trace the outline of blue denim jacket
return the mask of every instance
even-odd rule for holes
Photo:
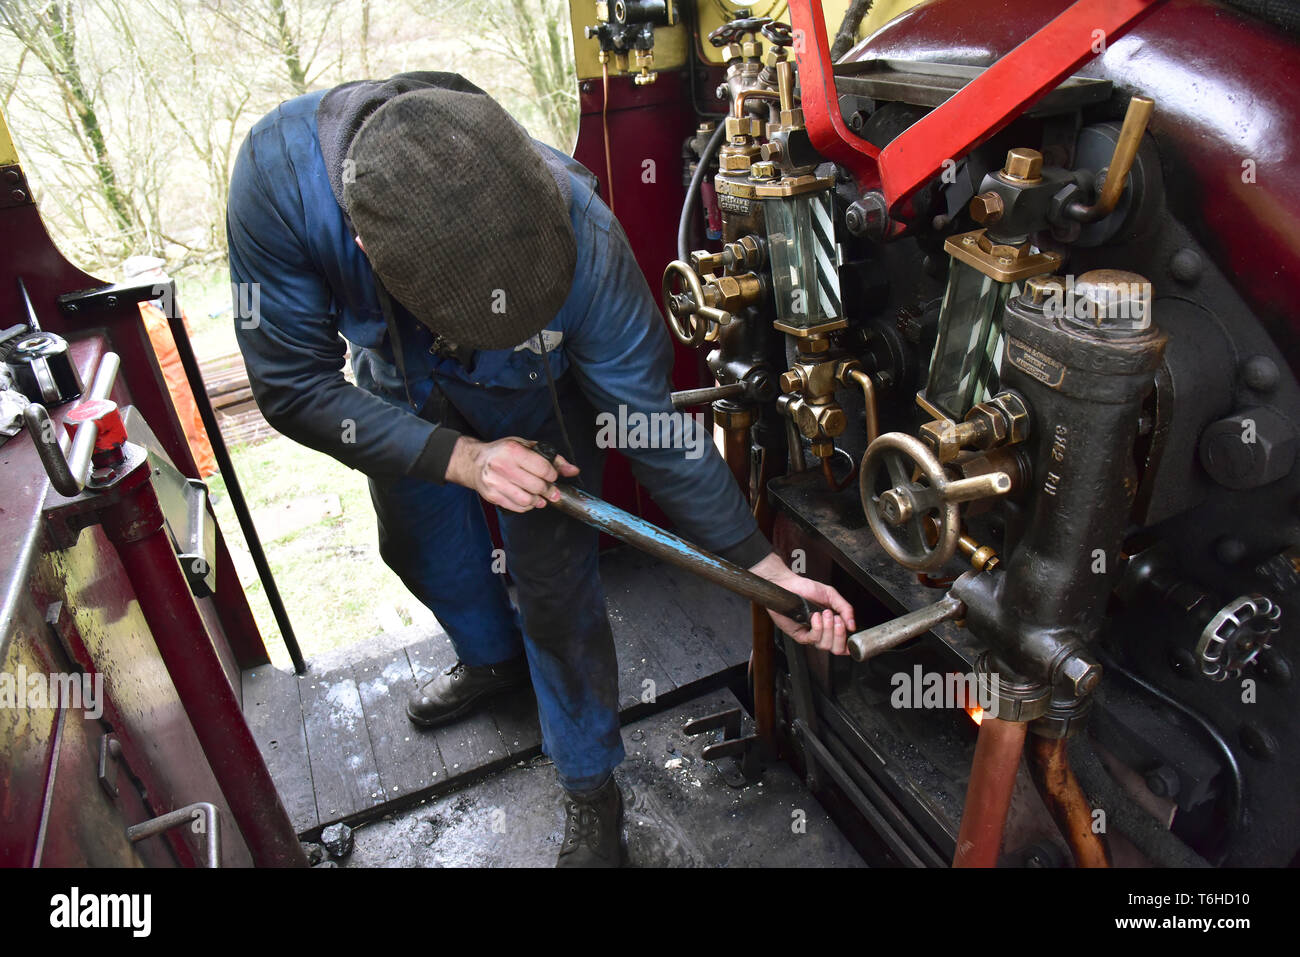
[[[352,237],[350,226],[332,191],[317,135],[317,108],[323,93],[311,93],[287,101],[254,125],[240,149],[232,177],[227,214],[230,267],[235,290],[237,335],[255,398],[268,423],[287,436],[377,478],[413,476],[441,483],[446,462],[425,452],[455,435],[418,415],[436,386],[459,408],[472,408],[484,438],[513,434],[510,427],[522,411],[550,401],[538,346],[475,352],[467,363],[431,354],[432,334],[396,303],[407,379],[405,387],[397,373],[371,267]],[[577,266],[568,298],[546,329],[547,357],[557,378],[568,371],[597,412],[669,413],[673,354],[667,330],[619,223],[595,192],[595,181],[584,168],[566,156],[572,187],[570,214],[577,245]],[[624,448],[636,476],[688,537],[746,567],[764,557],[769,549],[725,464],[711,445],[701,457],[689,458],[681,448]],[[352,345],[356,386],[344,378],[345,339]]]

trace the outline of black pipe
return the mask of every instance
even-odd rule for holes
[[[1123,668],[1109,655],[1101,649],[1096,648],[1097,655],[1107,670],[1119,675],[1158,700],[1165,705],[1181,714],[1200,728],[1222,754],[1232,783],[1231,802],[1227,833],[1216,862],[1221,864],[1226,858],[1234,840],[1244,824],[1244,811],[1245,807],[1244,780],[1240,765],[1231,746],[1221,733],[1209,720],[1193,709],[1132,672]]]
[[[700,157],[688,188],[679,222],[677,238],[677,258],[683,261],[689,261],[690,229],[699,199],[700,186],[711,159],[717,151],[725,131],[725,123],[720,122],[708,141]]]
[[[1068,749],[1071,767],[1094,806],[1102,808],[1115,828],[1123,833],[1146,857],[1159,866],[1183,868],[1205,868],[1211,865],[1156,819],[1131,800],[1108,773],[1087,741],[1086,734],[1077,734],[1070,742]]]
[[[183,320],[181,310],[176,306],[175,285],[171,283],[171,301],[173,308],[169,310],[168,323],[191,391],[205,428],[234,510],[296,674],[303,675],[307,669],[288,615],[269,566],[212,407]]]

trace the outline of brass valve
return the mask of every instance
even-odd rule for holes
[[[702,278],[691,264],[675,259],[666,268],[662,285],[663,306],[672,331],[683,344],[694,346],[717,340],[722,328],[730,324],[735,313],[759,302],[764,294],[762,280],[752,272],[735,275],[707,275]],[[673,292],[673,277],[681,277],[687,290],[681,294]]]
[[[835,399],[835,391],[840,382],[837,376],[838,362],[828,354],[831,346],[830,340],[823,335],[798,340],[799,357],[780,378],[781,391],[789,397],[785,407],[803,436],[809,439],[813,454],[824,460],[834,454],[834,438],[843,433],[847,425],[847,419],[842,408]]]
[[[918,438],[896,431],[880,436],[868,446],[861,463],[859,480],[862,505],[873,533],[886,552],[899,564],[916,571],[934,571],[946,563],[956,552],[961,533],[959,504],[1012,491],[1012,479],[1006,472],[997,471],[962,479],[951,479],[938,459]],[[890,486],[881,492],[882,483]]]
[[[1029,435],[1029,414],[1023,399],[1014,392],[1003,392],[986,401],[976,404],[960,423],[945,419],[935,420],[920,426],[919,436],[942,465],[953,462],[963,450],[968,448],[983,451],[1023,442]]]

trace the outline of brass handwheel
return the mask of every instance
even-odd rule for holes
[[[903,433],[891,432],[880,436],[869,445],[861,462],[859,480],[862,504],[872,532],[888,554],[901,565],[916,571],[934,571],[943,566],[955,553],[961,529],[959,506],[961,502],[1007,493],[1011,488],[1011,479],[1004,471],[963,479],[950,479],[937,459],[919,439]],[[938,539],[932,544],[925,519],[932,515]],[[886,479],[889,487],[881,491]]]
[[[727,325],[731,320],[731,315],[723,310],[707,306],[704,291],[699,276],[691,265],[681,260],[673,260],[666,267],[661,286],[663,307],[670,327],[674,334],[683,344],[694,347],[701,346],[706,342],[713,327]],[[673,294],[673,276],[680,276],[686,288],[685,294]]]

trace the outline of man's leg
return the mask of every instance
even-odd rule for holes
[[[624,757],[618,714],[617,661],[598,566],[598,533],[550,507],[519,514],[500,511],[502,535],[523,621],[525,644],[537,699],[545,749],[556,766],[561,785],[568,794],[565,842],[560,863],[620,863],[621,796],[611,774]],[[594,415],[581,397],[567,397],[563,405],[583,488],[598,496],[603,459],[594,442]],[[535,436],[568,453],[553,420]]]
[[[450,637],[459,660],[413,695],[407,714],[417,724],[431,726],[458,718],[492,694],[520,686],[526,679],[522,640],[516,613],[510,603],[502,574],[495,573],[492,545],[479,499],[471,490],[451,485],[441,486],[410,478],[391,483],[369,483],[378,521],[381,557],[415,596],[431,610]]]

